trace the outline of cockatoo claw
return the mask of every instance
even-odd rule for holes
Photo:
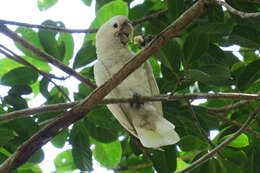
[[[145,102],[140,101],[141,95],[135,92],[134,91],[132,98],[133,96],[133,101],[130,102],[130,106],[136,108],[136,109],[140,109],[142,105],[143,107],[144,103]]]

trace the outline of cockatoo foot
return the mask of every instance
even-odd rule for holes
[[[133,101],[130,102],[130,106],[136,108],[136,109],[140,109],[141,107],[141,106],[145,105],[143,104],[145,103],[140,100],[141,96],[141,95],[135,92],[134,91],[132,98],[133,96]]]

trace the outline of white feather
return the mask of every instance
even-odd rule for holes
[[[179,135],[174,131],[175,126],[163,117],[162,107],[161,102],[145,102],[143,107],[139,109],[134,108],[127,104],[113,104],[107,105],[109,109],[117,119],[123,127],[127,129],[131,133],[140,139],[141,143],[146,147],[153,148],[157,148],[162,146],[174,144],[179,141]],[[94,67],[94,73],[97,85],[99,86],[109,79],[114,74],[123,67],[125,63],[133,57],[134,53],[128,49],[127,45],[122,44],[117,36],[121,25],[127,21],[127,18],[123,16],[115,16],[103,25],[99,30],[96,37],[96,43],[98,60]],[[159,90],[154,77],[152,69],[149,63],[145,62],[143,65],[130,75],[119,85],[108,94],[106,98],[132,97],[134,92],[136,92],[143,96],[151,96],[159,94]],[[117,23],[119,28],[112,27]]]

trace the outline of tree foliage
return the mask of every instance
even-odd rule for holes
[[[142,147],[137,140],[130,136],[120,125],[104,105],[99,105],[93,108],[85,117],[51,139],[51,143],[58,148],[63,148],[68,141],[72,148],[61,152],[55,159],[56,172],[68,172],[77,169],[90,172],[93,168],[92,162],[94,158],[102,166],[123,173],[168,173],[178,171],[190,165],[225,140],[230,138],[260,104],[256,101],[250,101],[226,99],[208,99],[199,104],[190,104],[191,100],[178,99],[180,100],[163,102],[163,109],[165,117],[176,125],[176,131],[180,134],[181,140],[175,145],[167,146],[159,150],[147,149]],[[177,94],[198,93],[248,93],[257,94],[260,90],[260,23],[258,18],[241,18],[218,5],[209,4],[207,11],[202,16],[195,20],[177,36],[169,41],[149,59],[152,65],[160,90],[162,94],[171,93]],[[41,94],[46,100],[43,106],[69,102],[65,95],[73,95],[72,99],[78,101],[82,100],[92,92],[92,88],[81,83],[78,87],[78,92],[71,93],[69,86],[52,86],[50,79],[54,75],[43,76],[32,68],[4,57],[0,61],[0,86],[8,86],[9,90],[0,100],[0,118],[12,112],[29,108],[27,104]],[[131,8],[130,5],[134,0],[97,0],[96,5],[96,17],[88,29],[96,29],[110,18],[116,15],[127,15],[132,22],[160,11],[164,11],[161,15],[150,18],[135,27],[135,35],[157,35],[179,17],[196,2],[189,0],[170,0],[166,1],[154,0],[146,0],[142,3]],[[43,29],[34,30],[30,28],[18,27],[15,32],[35,47],[76,70],[80,70],[80,74],[90,81],[95,82],[93,75],[93,63],[96,59],[95,44],[95,33],[86,33],[85,40],[80,50],[74,50],[73,34]],[[253,173],[260,172],[260,138],[259,117],[256,117],[249,130],[245,131],[227,146],[218,151],[216,155],[190,171],[191,173],[218,172],[224,172]],[[0,122],[0,162],[3,162],[9,157],[27,140],[35,133],[54,120],[66,109],[53,112],[40,111],[30,116]],[[16,42],[16,46],[20,51],[21,58],[31,63],[40,70],[47,74],[52,73],[53,67],[40,56]],[[39,148],[27,162],[13,171],[19,173],[27,172],[38,173],[43,172],[38,165],[42,161],[47,152]],[[254,13],[260,10],[260,3],[245,1],[229,0],[228,3],[233,7],[241,11]],[[39,10],[46,10],[56,4],[57,0],[38,0]],[[50,19],[42,22],[43,26],[61,27],[66,28],[62,22],[55,22]],[[235,45],[240,46],[235,55],[232,51],[223,48]],[[141,51],[137,45],[130,43],[129,48],[136,52]],[[216,137],[208,139],[209,135],[214,129],[219,133]],[[90,5],[93,0],[82,0],[85,5]],[[28,98],[29,93],[34,98]]]

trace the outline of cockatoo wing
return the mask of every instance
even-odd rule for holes
[[[157,83],[154,76],[153,71],[151,64],[147,61],[144,64],[144,68],[146,72],[147,78],[148,76],[148,81],[151,91],[151,95],[154,96],[159,95],[160,93]],[[155,102],[153,103],[156,107],[157,112],[158,110],[159,115],[163,116],[162,107],[162,103],[160,102]]]
[[[136,131],[135,130],[133,126],[127,116],[126,117],[127,113],[124,110],[123,105],[119,104],[108,104],[107,106],[111,112],[112,112],[115,117],[125,129],[126,129],[132,134],[137,137]],[[107,68],[100,62],[98,60],[94,66],[94,71],[96,82],[96,83],[99,87],[101,85],[111,77]],[[104,98],[119,98],[120,96],[117,92],[117,91],[118,90],[114,89]]]

